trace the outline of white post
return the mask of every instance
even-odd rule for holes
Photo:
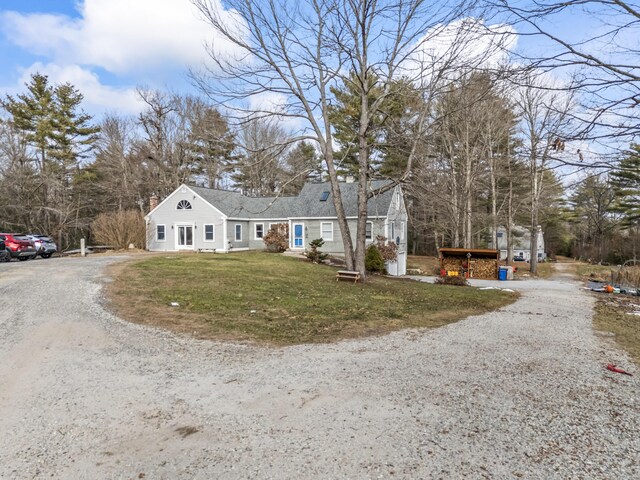
[[[85,249],[85,240],[86,239],[82,238],[80,244],[81,255],[83,258],[86,254]]]

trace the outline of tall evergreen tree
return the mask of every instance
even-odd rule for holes
[[[36,159],[36,183],[39,193],[30,206],[30,228],[58,236],[58,242],[62,243],[64,233],[68,235],[71,230],[79,228],[84,207],[72,193],[73,176],[78,170],[82,159],[97,140],[98,127],[91,124],[91,117],[80,110],[83,96],[72,84],[51,85],[47,76],[36,73],[26,85],[28,92],[14,96],[6,96],[1,105],[9,115],[8,122],[14,129],[23,134],[31,150],[30,154]]]
[[[331,87],[330,91],[334,95],[336,104],[330,108],[329,116],[334,126],[335,132],[334,136],[341,148],[336,154],[339,174],[357,176],[358,170],[360,115],[362,104],[362,96],[363,87],[354,73],[344,80],[342,87]],[[376,162],[376,151],[375,146],[378,142],[379,128],[382,122],[382,115],[377,111],[370,121],[367,131],[367,142],[372,147],[370,151],[372,168],[376,168],[379,163],[379,158]],[[382,95],[383,91],[378,78],[374,75],[368,76],[369,84],[363,89],[368,92],[369,108]]]
[[[633,144],[623,160],[619,164],[618,168],[611,173],[611,181],[617,199],[615,208],[623,217],[622,225],[628,228],[640,226],[640,144]]]
[[[297,195],[301,190],[308,179],[315,178],[321,174],[321,160],[312,144],[303,141],[297,144],[288,151],[284,159],[282,193],[286,195]]]

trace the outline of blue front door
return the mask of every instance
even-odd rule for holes
[[[296,248],[304,248],[304,225],[302,224],[295,224],[293,225],[294,233],[294,238],[293,247]]]

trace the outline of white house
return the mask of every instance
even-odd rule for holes
[[[522,226],[514,226],[512,230],[513,254],[515,259],[522,259],[526,261],[531,261],[530,240],[530,230]],[[493,235],[489,244],[489,248],[500,250],[500,259],[503,260],[507,258],[507,233],[505,227],[499,227],[497,231],[497,247],[493,246]],[[544,236],[541,226],[537,227],[537,255],[539,262],[546,259]]]
[[[294,251],[304,251],[312,240],[322,238],[325,242],[322,252],[340,254],[345,252],[339,229],[329,183],[309,183],[305,184],[299,195],[294,197],[249,197],[237,192],[184,185],[179,187],[151,210],[145,217],[147,228],[147,248],[151,251],[213,250],[220,252],[264,249],[265,245],[262,239],[274,224],[287,223],[289,228],[289,248]],[[369,244],[380,234],[398,244],[398,260],[386,266],[391,275],[404,275],[406,271],[407,245],[407,212],[401,187],[397,186],[369,199],[366,238]],[[357,184],[344,182],[339,185],[351,235],[354,240],[357,221]],[[370,188],[374,191],[385,185],[387,181],[373,181]]]

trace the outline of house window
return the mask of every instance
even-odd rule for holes
[[[255,224],[255,239],[258,240],[263,238],[264,234],[264,224],[260,224]]]
[[[403,221],[401,222],[401,226],[400,239],[403,240],[404,240],[405,222]]]
[[[205,224],[204,227],[204,241],[214,241],[214,225],[212,224]]]
[[[498,237],[496,238],[501,238],[503,237],[503,233],[501,232],[497,232],[496,236]]]
[[[390,227],[390,239],[393,241],[395,241],[395,222],[391,222]]]
[[[242,241],[242,225],[240,224],[236,224],[235,227],[235,241],[240,242],[238,241]]]
[[[157,225],[156,228],[156,240],[159,241],[165,241],[166,239],[166,226],[164,225]]]
[[[177,207],[178,210],[191,210],[192,208],[192,206],[190,202],[186,200],[182,200],[178,202]]]
[[[326,241],[333,241],[333,222],[322,222],[321,225],[321,238]]]
[[[328,197],[329,197],[330,193],[329,191],[323,191],[320,198],[320,201],[323,202],[327,201]]]
[[[373,233],[373,223],[371,222],[366,222],[366,227],[365,236],[366,240],[372,240],[373,238],[372,231]]]

